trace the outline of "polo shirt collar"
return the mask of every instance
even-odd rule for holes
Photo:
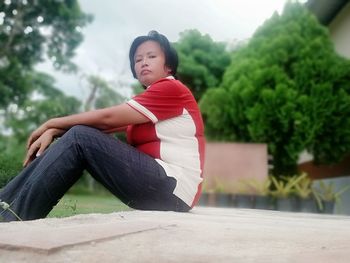
[[[174,76],[170,75],[164,78],[167,79],[174,80],[175,79]],[[152,84],[148,86],[145,88],[148,89]]]

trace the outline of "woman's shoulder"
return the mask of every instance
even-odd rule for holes
[[[161,89],[161,90],[170,92],[175,93],[186,93],[190,92],[188,88],[180,81],[172,78],[163,78],[153,83],[150,87],[150,89],[154,90],[157,89]]]

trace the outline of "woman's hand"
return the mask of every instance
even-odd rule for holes
[[[38,128],[32,132],[27,141],[27,148],[28,152],[33,143],[48,130],[44,122],[39,128]]]
[[[34,131],[28,140],[28,142],[29,148],[28,146],[27,153],[23,164],[24,168],[26,166],[37,157],[41,155],[48,147],[52,142],[56,136],[63,134],[65,132],[64,130],[56,129],[47,129],[44,131],[40,130],[40,126],[36,131]],[[38,138],[36,139],[33,138]]]

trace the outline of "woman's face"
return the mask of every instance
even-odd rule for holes
[[[135,53],[134,60],[135,64],[134,68],[136,73],[136,76],[140,83],[146,87],[150,85],[160,79],[169,76],[171,71],[168,67],[165,66],[165,55],[163,51],[158,43],[154,41],[147,41],[139,45]]]

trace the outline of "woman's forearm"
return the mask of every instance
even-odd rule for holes
[[[150,120],[142,114],[132,108],[127,104],[122,104],[120,105],[114,106],[107,108],[76,114],[71,115],[64,117],[54,118],[47,121],[34,131],[32,133],[29,137],[27,143],[27,148],[29,148],[33,142],[41,136],[45,132],[50,129],[54,129],[63,130],[62,133],[68,130],[72,127],[76,125],[84,125],[93,127],[108,132],[116,130],[118,128],[124,127],[131,124],[137,124],[144,123]]]
[[[119,132],[126,132],[127,128],[127,126],[123,126],[125,127],[112,128],[112,129],[103,130],[104,133],[109,134]]]
[[[54,118],[49,120],[43,124],[46,129],[56,128],[55,129],[67,130],[76,125],[82,125],[91,126],[101,130],[107,130],[112,128],[116,124],[113,125],[110,120],[111,116],[109,116],[111,110],[105,109],[100,109],[102,110],[97,110],[86,112],[71,115],[63,117]]]
[[[55,118],[49,120],[43,124],[43,130],[53,128],[67,130],[76,125],[84,125],[93,127],[99,129],[103,131],[108,131],[114,129],[120,128],[132,124],[137,124],[146,122],[150,121],[146,117],[132,108],[126,104],[119,105],[107,108],[95,110],[67,116],[63,117]]]

